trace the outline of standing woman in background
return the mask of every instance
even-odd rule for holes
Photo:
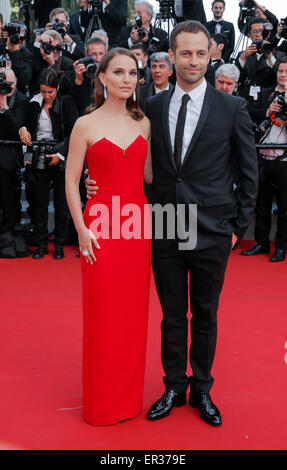
[[[41,92],[33,97],[27,104],[25,126],[20,128],[20,139],[24,145],[31,146],[33,140],[58,140],[54,149],[55,153],[46,155],[46,162],[39,166],[39,161],[34,160],[31,166],[26,166],[26,182],[27,198],[31,207],[31,215],[32,221],[35,225],[38,248],[33,255],[33,259],[39,259],[48,253],[48,212],[50,185],[52,181],[54,192],[55,226],[54,232],[55,240],[54,259],[60,259],[64,257],[63,247],[66,239],[69,222],[69,213],[65,193],[65,161],[68,153],[69,137],[78,115],[76,106],[71,96],[60,96],[59,89],[62,73],[52,68],[42,70],[39,81]]]

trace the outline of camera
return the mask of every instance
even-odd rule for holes
[[[58,46],[54,46],[50,43],[45,42],[41,41],[40,42],[40,47],[43,49],[44,53],[48,55],[52,53]]]
[[[102,0],[89,0],[88,3],[92,8],[94,14],[99,14],[103,11],[102,8]]]
[[[97,69],[97,63],[94,58],[93,56],[88,56],[90,57],[87,57],[79,59],[78,64],[84,64],[86,69],[86,76],[91,79],[94,78],[95,73]]]
[[[145,65],[143,61],[139,60],[137,61],[138,63],[138,68],[139,80],[140,80],[145,77]]]
[[[63,39],[66,33],[65,24],[61,22],[56,18],[54,23],[51,25],[51,29],[56,31],[61,35],[62,39]]]
[[[273,47],[272,44],[265,40],[269,37],[270,32],[273,30],[273,25],[270,23],[264,23],[264,24],[262,32],[263,39],[255,41],[251,44],[255,44],[257,48],[257,52],[259,53],[263,53],[264,55],[268,55],[273,51]]]
[[[4,31],[2,32],[7,32],[10,40],[11,44],[15,45],[19,44],[20,41],[25,38],[26,32],[26,26],[22,24],[14,23],[8,23],[10,24],[4,26],[2,30]]]
[[[258,41],[254,41],[252,44],[256,45],[257,48],[257,52],[260,54],[269,55],[273,50],[273,46],[271,43],[267,42],[264,40],[257,40]]]
[[[157,0],[159,3],[159,12],[162,19],[168,19],[170,16],[171,10],[172,12],[174,2],[171,0]]]
[[[46,157],[46,154],[51,154],[51,155],[55,153],[55,147],[53,143],[44,139],[32,145],[32,149],[24,153],[24,163],[30,165],[34,168],[38,170],[45,170],[47,167],[50,159]]]
[[[146,34],[146,29],[144,28],[142,28],[142,19],[141,15],[137,15],[136,17],[135,15],[135,23],[136,23],[135,27],[137,31],[139,39],[141,40],[145,38]]]
[[[283,39],[287,39],[287,17],[282,19],[281,18],[280,25],[284,26],[283,27],[283,31],[281,32],[281,36]]]
[[[0,95],[5,96],[11,93],[12,89],[10,84],[6,80],[6,76],[4,72],[1,72],[0,75]]]
[[[281,108],[279,112],[275,113],[275,116],[271,116],[271,118],[265,120],[257,126],[255,128],[255,134],[258,140],[262,137],[269,128],[274,124],[280,126],[280,123],[276,123],[276,119],[278,118],[282,120],[283,121],[287,121],[287,91],[283,94],[278,96],[276,100],[277,104],[281,105]]]
[[[152,38],[149,45],[148,52],[149,54],[154,53],[159,51],[160,42],[159,38],[155,37],[152,37]]]
[[[242,19],[245,23],[255,17],[255,4],[253,0],[246,0],[243,7],[241,9]]]

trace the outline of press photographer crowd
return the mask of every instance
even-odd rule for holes
[[[159,11],[155,16],[153,6],[147,1],[139,0],[134,2],[133,20],[128,24],[128,0],[77,0],[77,10],[69,15],[58,1],[24,1],[19,3],[19,18],[6,24],[0,11],[0,258],[31,257],[38,260],[48,254],[48,242],[54,241],[54,259],[64,259],[64,247],[68,244],[77,245],[77,237],[68,208],[65,193],[65,165],[68,154],[70,134],[77,118],[85,114],[93,104],[94,80],[99,62],[110,48],[123,47],[132,50],[138,60],[140,87],[139,103],[143,112],[147,98],[174,87],[176,80],[175,72],[168,53],[170,30],[179,22],[192,19],[204,24],[211,36],[210,60],[205,75],[205,80],[222,92],[243,97],[254,126],[254,134],[257,145],[260,180],[255,216],[254,246],[242,252],[246,257],[269,252],[272,220],[276,217],[275,249],[269,261],[276,262],[285,260],[287,245],[287,19],[283,10],[281,19],[255,0],[241,0],[238,5],[238,25],[226,20],[224,15],[226,5],[230,0],[209,1],[214,20],[207,21],[202,0],[158,0]],[[80,184],[83,208],[86,202],[85,174],[84,170]],[[49,206],[52,200],[54,208],[53,230],[50,234]],[[240,185],[234,167],[234,188]],[[237,42],[234,29],[238,27],[240,33]]]

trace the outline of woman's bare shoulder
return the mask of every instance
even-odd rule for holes
[[[141,127],[142,131],[147,139],[149,139],[148,138],[150,134],[150,130],[151,126],[150,121],[145,115],[144,118],[140,121],[141,125]]]

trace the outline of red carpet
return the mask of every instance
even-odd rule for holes
[[[0,322],[0,394],[0,449],[132,449],[243,449],[286,449],[286,429],[287,415],[286,400],[287,378],[287,310],[286,306],[287,262],[270,263],[267,255],[248,258],[241,256],[239,248],[231,255],[219,311],[219,331],[217,352],[213,370],[215,381],[211,396],[222,412],[223,424],[220,428],[214,428],[200,420],[198,411],[188,406],[173,410],[169,417],[154,423],[147,421],[145,416],[149,406],[163,393],[162,372],[160,358],[160,331],[161,313],[153,283],[151,290],[147,364],[143,414],[129,421],[106,427],[93,427],[83,422],[81,414],[81,311],[80,263],[74,247],[66,247],[66,259],[57,262],[50,255],[41,260],[24,259],[0,260],[1,306]],[[242,242],[240,249],[250,246],[250,242]]]

